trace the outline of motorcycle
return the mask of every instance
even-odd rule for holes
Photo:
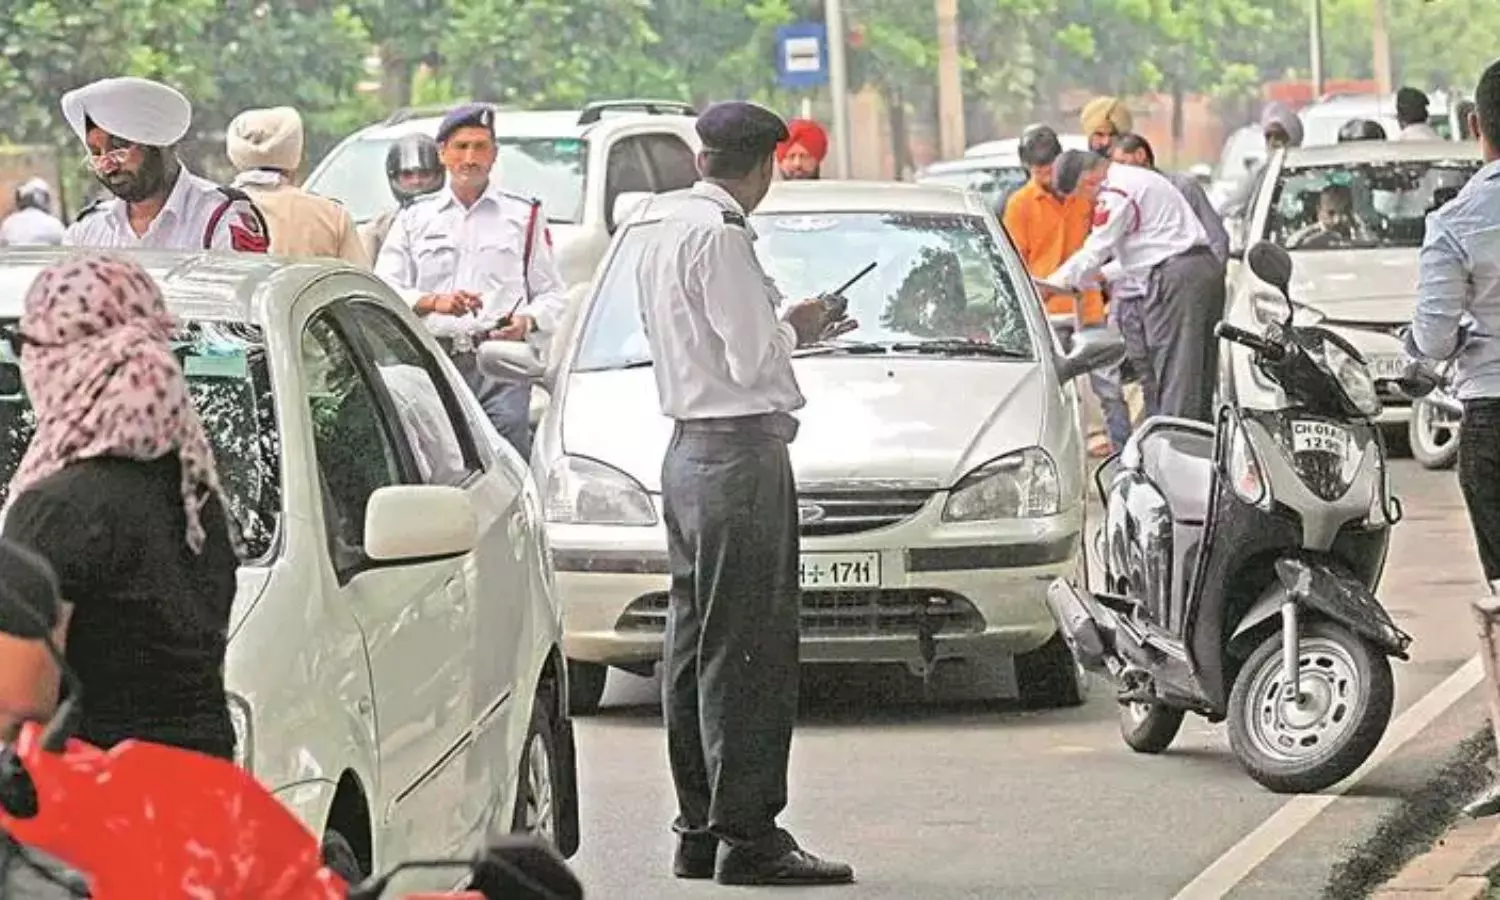
[[[1411,638],[1398,628],[1373,594],[1386,559],[1391,527],[1401,519],[1400,500],[1390,495],[1384,444],[1374,419],[1381,411],[1372,378],[1359,352],[1336,334],[1313,325],[1294,325],[1295,305],[1288,294],[1293,262],[1284,250],[1264,242],[1250,249],[1245,262],[1260,279],[1278,290],[1275,320],[1262,336],[1221,322],[1215,335],[1253,350],[1255,364],[1279,389],[1284,402],[1272,409],[1223,406],[1213,424],[1153,416],[1133,435],[1113,468],[1107,461],[1094,476],[1106,513],[1095,539],[1104,590],[1093,592],[1062,578],[1049,585],[1048,606],[1080,664],[1113,680],[1119,688],[1122,737],[1138,753],[1161,753],[1173,742],[1188,712],[1227,723],[1232,751],[1251,778],[1276,793],[1316,792],[1342,780],[1367,759],[1388,725],[1394,693],[1389,657],[1406,660]]]
[[[323,864],[320,841],[247,771],[227,760],[143,741],[128,740],[106,751],[71,738],[80,711],[81,685],[48,633],[57,620],[32,609],[38,627],[16,636],[45,643],[62,674],[67,695],[47,723],[26,722],[15,742],[0,749],[0,895],[5,892],[9,867],[29,866],[33,881],[48,882],[63,892],[99,900],[209,898],[216,900],[376,900],[386,895],[396,875],[415,869],[452,869],[455,884],[467,881],[464,893],[406,895],[411,900],[583,900],[583,889],[560,855],[540,838],[513,835],[491,844],[477,859],[404,862],[380,877],[352,886]],[[33,856],[42,853],[80,874],[86,884],[72,884],[70,875]]]

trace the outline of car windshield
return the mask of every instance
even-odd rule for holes
[[[833,291],[872,261],[877,267],[846,292],[849,316],[861,327],[834,343],[835,347],[921,352],[932,351],[1030,360],[1034,351],[1016,281],[985,218],[975,215],[831,212],[814,214],[769,214],[750,217],[758,237],[754,246],[762,265],[789,302]],[[605,370],[650,364],[649,347],[639,319],[636,270],[651,224],[631,226],[621,239],[588,320],[574,368],[581,371]]]
[[[177,334],[176,349],[184,368],[189,389],[209,439],[230,510],[250,561],[262,559],[271,551],[281,508],[281,483],[279,467],[279,440],[263,340],[258,328],[238,323],[188,322]],[[20,386],[19,368],[7,342],[0,341],[0,505],[7,500],[7,488],[35,432],[35,413]],[[14,327],[14,319],[0,324],[7,329]]]
[[[1290,250],[1333,250],[1357,248],[1419,248],[1423,242],[1426,215],[1453,197],[1481,165],[1478,160],[1453,159],[1289,167],[1281,172],[1274,190],[1266,238]]]
[[[508,138],[501,135],[495,171],[499,183],[510,190],[540,199],[550,222],[578,223],[583,215],[587,145],[582,138]],[[308,191],[337,200],[347,208],[356,223],[371,220],[398,203],[389,188],[385,170],[386,154],[395,138],[365,138],[347,142],[335,150],[305,186]]]

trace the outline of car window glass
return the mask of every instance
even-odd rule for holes
[[[460,486],[479,468],[469,431],[460,406],[447,380],[430,355],[416,342],[396,316],[370,302],[354,302],[348,307],[354,327],[358,328],[400,420],[402,430],[425,484]]]
[[[1285,168],[1275,184],[1266,238],[1290,250],[1332,250],[1358,248],[1420,248],[1425,234],[1425,218],[1461,187],[1481,167],[1478,159],[1436,161],[1398,161]]]
[[[379,488],[402,482],[396,449],[376,397],[358,367],[352,349],[333,324],[331,317],[326,311],[313,319],[303,333],[302,348],[303,378],[312,422],[316,459],[324,491],[330,535],[338,545],[351,550],[363,549],[365,512],[369,497]]]
[[[690,188],[699,178],[694,151],[683,141],[674,135],[659,134],[643,137],[643,145],[649,157],[656,176],[656,189],[663,192]]]
[[[616,142],[610,149],[606,170],[606,186],[605,209],[606,222],[613,228],[613,211],[615,202],[620,194],[632,192],[653,192],[653,186],[641,150],[641,138],[625,138]]]

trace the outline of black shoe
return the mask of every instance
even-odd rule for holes
[[[703,880],[712,879],[715,875],[716,858],[719,841],[711,835],[693,834],[679,837],[673,861],[673,873],[677,878]]]
[[[808,886],[850,884],[854,882],[854,873],[850,865],[821,859],[799,848],[793,848],[777,856],[768,858],[752,856],[741,851],[731,850],[725,854],[716,874],[717,883],[725,885],[758,886]]]

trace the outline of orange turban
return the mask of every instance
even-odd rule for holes
[[[794,145],[799,145],[821,162],[825,158],[828,148],[828,136],[822,127],[814,121],[806,119],[793,119],[787,123],[789,137],[777,146],[776,154],[778,161],[783,160]]]

